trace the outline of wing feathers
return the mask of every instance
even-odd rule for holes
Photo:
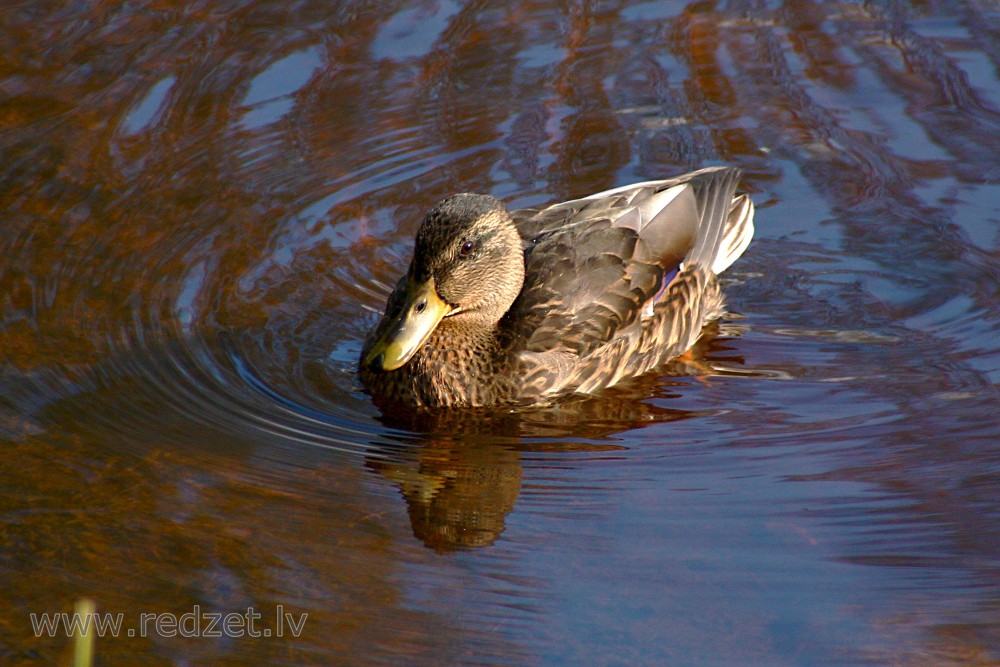
[[[714,276],[732,264],[745,250],[753,234],[753,206],[747,195],[734,196],[741,171],[729,168],[708,168],[674,179],[624,186],[546,208],[511,212],[525,242],[526,284],[503,326],[508,343],[520,350],[526,376],[549,393],[582,382],[581,386],[604,382],[593,376],[584,382],[582,372],[571,360],[591,366],[596,354],[608,364],[647,368],[663,355],[659,353],[694,341],[707,315],[717,315],[722,302]],[[705,300],[692,303],[679,298],[680,291]],[[689,313],[666,312],[686,304],[694,309]],[[631,357],[649,355],[654,356],[642,362]],[[617,378],[617,371],[610,371],[609,382]]]

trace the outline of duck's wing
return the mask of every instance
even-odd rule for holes
[[[714,270],[738,256],[750,240],[745,234],[733,241],[731,213],[744,198],[733,199],[740,171],[726,168],[711,168],[669,180],[646,182],[618,188],[546,208],[514,211],[512,215],[525,242],[526,275],[524,288],[501,324],[508,348],[518,352],[528,365],[544,370],[542,384],[559,385],[582,359],[591,358],[602,346],[628,347],[641,332],[641,320],[653,314],[653,307],[683,266],[699,265]]]

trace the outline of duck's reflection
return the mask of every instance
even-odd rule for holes
[[[383,420],[388,425],[415,433],[415,443],[400,452],[378,452],[368,459],[367,465],[397,485],[405,499],[414,536],[439,553],[492,545],[505,530],[505,521],[518,499],[522,476],[521,453],[544,451],[600,451],[626,450],[623,445],[607,440],[614,434],[651,424],[697,417],[702,413],[661,407],[662,399],[671,398],[669,376],[724,374],[730,365],[735,370],[743,363],[740,357],[726,355],[716,327],[711,327],[686,357],[667,366],[658,375],[640,378],[596,396],[574,397],[545,408],[513,411],[455,410],[401,414],[384,411]]]
[[[405,498],[414,535],[430,548],[443,552],[492,544],[504,530],[506,516],[513,509],[519,493],[522,474],[518,451],[501,445],[488,443],[476,443],[470,439],[430,439],[415,451],[414,460],[392,461],[370,460],[369,465],[397,484]]]

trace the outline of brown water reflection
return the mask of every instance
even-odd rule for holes
[[[49,663],[67,656],[66,634],[35,636],[28,614],[67,610],[84,595],[133,624],[140,614],[256,609],[269,621],[278,608],[309,616],[301,637],[105,637],[96,643],[103,663],[505,664],[993,664],[1000,660],[1000,457],[998,307],[1000,300],[1000,9],[987,1],[453,2],[167,2],[12,2],[0,9],[0,205],[0,589],[0,663]],[[405,261],[420,215],[437,199],[456,190],[488,191],[519,207],[545,203],[714,163],[739,164],[759,206],[758,238],[726,278],[733,316],[707,337],[692,358],[614,390],[540,410],[403,415],[378,413],[352,374],[360,343]]]

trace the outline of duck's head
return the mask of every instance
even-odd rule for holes
[[[506,207],[497,199],[488,195],[458,194],[441,201],[427,214],[417,234],[413,257],[405,281],[390,298],[387,310],[377,329],[376,337],[362,362],[372,370],[392,371],[406,364],[439,326],[455,327],[458,334],[473,337],[496,326],[521,291],[524,278],[524,257],[521,239]]]

